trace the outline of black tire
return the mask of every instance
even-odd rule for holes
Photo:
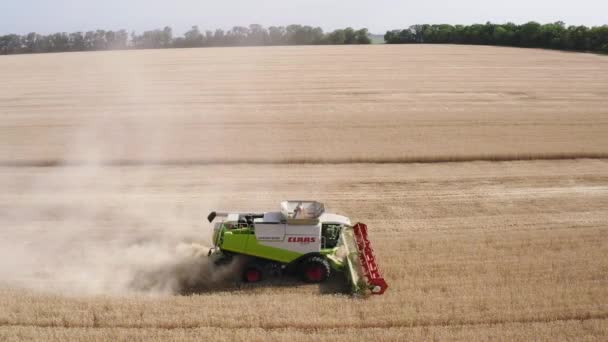
[[[329,263],[325,258],[318,256],[313,256],[303,261],[300,266],[300,274],[305,282],[312,283],[320,283],[324,281],[329,277],[331,273],[331,269]]]
[[[283,273],[283,269],[281,264],[276,262],[267,262],[267,263],[263,265],[262,270],[263,268],[263,277],[266,279],[280,277]]]

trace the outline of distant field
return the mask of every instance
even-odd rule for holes
[[[347,341],[358,340],[607,340],[608,336],[608,57],[594,55],[496,47],[375,45],[355,46],[190,49],[0,56],[0,273],[0,340],[23,340],[235,340]],[[288,279],[244,286],[229,272],[211,272],[205,258],[211,230],[204,218],[210,210],[275,210],[282,199],[315,199],[325,202],[329,210],[368,224],[376,255],[390,288],[385,295],[361,300],[343,293],[340,276],[321,286],[307,285]]]
[[[348,161],[474,158],[562,155],[602,155],[608,152],[608,60],[605,56],[538,50],[475,46],[374,46],[311,46],[299,47],[183,49],[15,56],[1,56],[0,68],[3,81],[0,85],[0,162],[88,158],[79,152],[94,140],[97,149],[91,158],[120,160],[229,161]]]

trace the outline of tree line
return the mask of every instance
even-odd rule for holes
[[[608,53],[608,25],[594,27],[578,26],[567,26],[562,22],[558,22],[546,24],[540,24],[536,22],[530,22],[520,25],[511,23],[503,24],[495,24],[488,22],[484,24],[462,25],[450,25],[446,24],[438,25],[413,25],[406,29],[387,31],[384,37],[386,43],[391,44],[425,43],[436,44],[446,43],[451,44],[497,45],[504,46],[541,48]]]
[[[319,27],[297,25],[264,27],[255,24],[248,27],[236,26],[229,30],[202,31],[195,25],[182,36],[174,37],[171,27],[147,31],[137,35],[134,31],[130,35],[126,30],[112,31],[99,30],[86,32],[60,33],[42,35],[33,32],[25,35],[12,34],[0,36],[0,54],[42,53],[49,52],[87,51],[130,49],[185,48],[190,47],[290,45],[353,44],[370,44],[371,42],[367,28],[356,30],[350,27],[326,33]]]

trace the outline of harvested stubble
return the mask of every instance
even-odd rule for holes
[[[275,207],[278,198],[308,196],[327,202],[331,209],[368,222],[379,261],[391,287],[385,295],[367,300],[354,299],[314,285],[215,288],[188,296],[152,296],[125,294],[118,296],[47,295],[13,288],[0,293],[0,336],[5,338],[98,339],[146,340],[167,338],[232,340],[237,339],[350,340],[354,337],[393,340],[444,339],[483,340],[501,337],[514,340],[561,339],[601,340],[606,338],[608,313],[608,244],[606,238],[608,223],[607,161],[581,160],[575,161],[476,162],[472,163],[395,165],[309,165],[169,167],[105,167],[86,187],[71,185],[49,203],[50,192],[39,190],[23,194],[19,185],[45,172],[44,168],[21,168],[18,174],[7,168],[1,170],[4,181],[3,205],[16,211],[35,208],[45,213],[50,205],[70,211],[95,196],[105,219],[95,222],[107,241],[122,234],[114,225],[135,201],[160,223],[179,206],[179,222],[201,227],[200,237],[205,236],[202,215],[211,205],[237,209],[259,209]],[[14,228],[25,234],[67,231],[82,221],[58,221],[51,216],[32,225],[16,222]],[[151,228],[143,226],[127,230],[134,237],[144,237]],[[115,191],[117,185],[136,184],[128,197]],[[228,186],[239,190],[238,194],[224,191]],[[145,173],[150,182],[139,183]]]

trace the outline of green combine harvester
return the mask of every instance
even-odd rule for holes
[[[281,210],[277,212],[251,213],[234,213],[212,212],[207,216],[210,223],[214,222],[213,246],[208,255],[218,264],[229,262],[237,255],[247,256],[249,261],[244,267],[242,277],[245,282],[257,282],[268,276],[280,275],[286,272],[298,273],[305,282],[318,283],[325,281],[334,271],[344,272],[353,292],[359,294],[383,294],[388,286],[379,271],[367,232],[367,226],[361,222],[353,225],[347,217],[326,212],[322,203],[314,201],[283,201],[281,205]]]

